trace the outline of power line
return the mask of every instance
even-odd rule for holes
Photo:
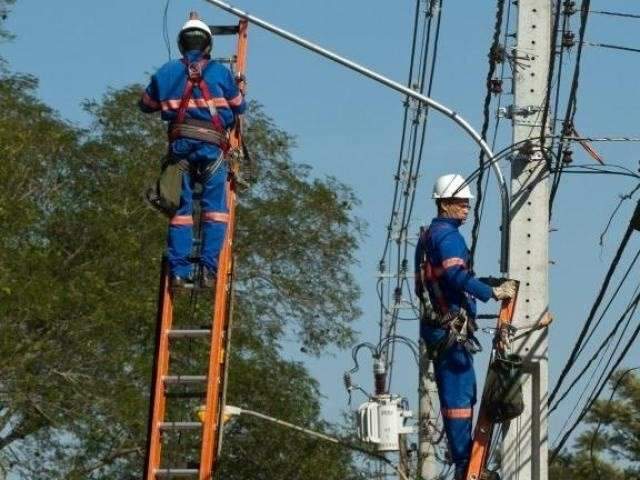
[[[582,420],[586,414],[596,401],[612,375],[617,369],[640,333],[640,321],[620,354],[604,380],[600,385],[595,387],[589,400],[574,423],[561,439],[559,443],[554,449],[553,453],[550,459],[550,463],[553,463],[564,445],[577,426]],[[631,304],[636,308],[640,302],[640,293],[635,298]]]
[[[627,245],[631,235],[634,229],[633,222],[630,222],[617,251],[610,265],[597,296],[593,304],[589,314],[575,343],[571,353],[551,394],[550,394],[548,403],[551,404],[555,398],[570,370],[574,366],[578,356],[579,351],[590,327],[596,313],[602,301],[607,290],[612,277],[617,267],[621,257]],[[636,210],[640,209],[640,202]]]
[[[504,62],[505,58],[504,47],[501,48],[500,42],[504,13],[504,8],[505,0],[497,0],[493,37],[488,56],[489,60],[489,66],[486,79],[486,92],[483,107],[483,123],[481,131],[481,137],[486,141],[490,120],[490,114],[489,110],[493,93],[492,90],[492,82],[498,61]],[[473,268],[474,257],[478,239],[481,217],[481,209],[483,197],[483,185],[484,171],[483,167],[485,156],[484,152],[480,151],[478,160],[480,173],[477,179],[476,186],[477,198],[474,208],[474,221],[472,229],[472,240],[470,252],[470,268]],[[509,0],[509,8],[511,3]]]
[[[609,343],[617,331],[619,327],[624,320],[624,314],[614,326],[607,337],[601,342],[601,344],[582,369],[576,376],[572,383],[566,388],[564,392],[556,401],[554,405],[550,407],[550,413],[557,409],[560,403],[563,401],[578,382],[586,373],[594,361],[599,358],[602,351]],[[609,309],[627,278],[632,268],[640,256],[640,250],[639,250],[610,300],[601,314],[595,327],[591,331],[589,336],[578,353],[580,355],[593,334]]]
[[[163,37],[167,49],[169,61],[172,59],[171,43],[170,42],[168,30],[168,12],[171,0],[166,0],[166,1],[163,13]]]
[[[616,50],[625,51],[636,53],[640,53],[640,48],[636,48],[616,45],[601,43],[587,42],[583,42],[584,46],[585,45],[610,49]]]
[[[640,15],[636,14],[632,14],[619,12],[605,11],[595,10],[591,10],[590,13],[612,16],[629,18],[640,19]]]
[[[573,130],[573,124],[577,108],[577,92],[579,84],[580,70],[584,40],[589,13],[590,0],[583,0],[581,7],[579,37],[579,41],[571,86],[565,115],[562,127],[562,133],[563,137],[570,135]],[[557,161],[556,170],[553,180],[549,200],[549,215],[551,218],[553,205],[558,190],[564,164],[560,161],[562,150],[564,143],[562,139],[558,143],[557,155],[556,153]]]

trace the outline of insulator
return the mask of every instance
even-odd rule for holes
[[[381,395],[386,393],[386,367],[385,363],[383,359],[379,357],[374,357],[373,368],[376,395]]]
[[[563,14],[569,16],[573,15],[577,12],[576,3],[575,1],[571,0],[565,0],[563,3]]]
[[[380,260],[379,265],[379,272],[383,274],[386,268],[385,262],[384,260]]]
[[[343,380],[346,390],[349,391],[353,389],[354,388],[353,385],[351,376],[349,372],[345,372],[343,375]]]
[[[503,81],[500,79],[494,78],[489,81],[489,86],[491,93],[495,94],[499,94],[503,92]]]
[[[400,303],[402,295],[402,290],[400,287],[396,287],[394,290],[394,297],[395,303]]]
[[[565,164],[569,164],[573,162],[573,157],[572,159],[573,152],[571,149],[567,148],[563,150],[562,155],[562,162]]]
[[[407,259],[403,259],[401,263],[401,271],[404,273],[406,273],[408,268],[408,261]]]
[[[562,36],[562,41],[561,43],[563,48],[572,48],[575,44],[575,35],[573,32],[569,31],[565,31]]]

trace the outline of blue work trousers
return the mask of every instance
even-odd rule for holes
[[[460,344],[456,343],[438,356],[434,363],[435,374],[444,426],[450,450],[457,474],[464,473],[469,462],[472,443],[472,430],[473,408],[476,402],[476,381],[472,355]],[[425,326],[421,330],[422,337],[428,348],[433,348],[449,334],[447,330]]]
[[[226,162],[222,161],[214,172],[207,173],[202,183],[201,211],[202,215],[202,235],[201,264],[211,272],[217,272],[219,255],[224,241],[228,220],[227,192],[228,184],[228,168]],[[168,236],[168,259],[171,275],[187,278],[193,274],[193,266],[188,257],[192,252],[193,230],[193,191],[196,180],[191,172],[185,172],[183,176],[180,206],[174,217],[170,221]],[[217,162],[222,152],[214,145],[194,140],[180,139],[171,144],[172,153],[178,158],[187,159],[192,170],[204,172],[207,167]]]

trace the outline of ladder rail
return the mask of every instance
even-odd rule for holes
[[[228,334],[229,314],[231,297],[232,263],[232,253],[236,216],[236,190],[232,172],[227,187],[227,203],[229,210],[229,220],[223,248],[220,255],[218,281],[216,286],[214,316],[212,329],[210,361],[208,372],[207,398],[202,439],[199,480],[210,480],[214,474],[218,458],[223,426],[223,404],[225,388]],[[238,37],[236,61],[236,75],[244,75],[246,64],[247,40],[247,28],[249,23],[245,20],[240,20],[238,28]],[[242,130],[241,132],[242,119],[238,117],[235,127],[230,136],[230,146],[232,154],[240,154]]]
[[[156,343],[152,379],[147,444],[147,462],[145,462],[144,479],[149,480],[156,479],[155,470],[159,468],[161,457],[161,432],[159,426],[164,417],[166,403],[164,379],[168,372],[169,366],[169,343],[168,332],[171,328],[173,318],[173,295],[169,286],[168,263],[166,257],[163,257],[160,281],[156,335]]]
[[[495,427],[495,424],[489,419],[486,410],[484,391],[473,437],[470,459],[464,478],[466,480],[481,480],[483,473],[486,469],[491,443]],[[496,341],[496,348],[499,348],[500,336],[512,322],[517,300],[517,290],[516,295],[510,299],[502,300],[500,311],[497,322]]]

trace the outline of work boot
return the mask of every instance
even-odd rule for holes
[[[201,285],[202,288],[213,289],[215,288],[217,273],[215,270],[211,270],[204,266],[202,270]]]

